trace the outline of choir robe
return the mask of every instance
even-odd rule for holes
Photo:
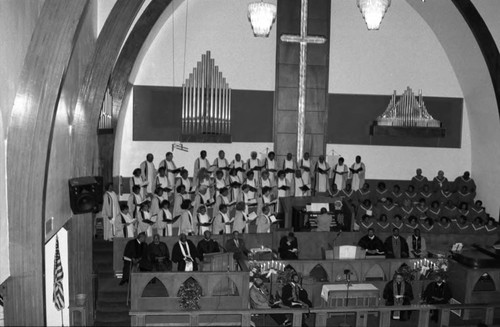
[[[264,164],[266,169],[269,173],[269,177],[271,181],[275,183],[277,178],[277,163],[276,159],[272,160],[268,158],[266,158]]]
[[[173,217],[171,212],[167,209],[161,209],[158,218],[157,224],[158,228],[158,232],[164,234],[164,236],[173,236]]]
[[[189,177],[185,179],[181,177],[178,177],[176,181],[175,187],[175,191],[179,185],[184,185],[185,187],[186,192],[193,192],[195,189]]]
[[[170,186],[171,185],[175,185],[175,177],[177,173],[172,172],[177,169],[177,168],[172,159],[172,161],[168,161],[165,159],[160,162],[159,167],[165,167],[167,176],[169,181]]]
[[[301,197],[308,196],[310,195],[310,188],[311,186],[311,185],[304,182],[302,178],[303,177],[295,177],[294,183],[295,187],[295,191],[294,196],[297,197]],[[300,188],[304,186],[308,186],[309,190],[305,191],[304,191]]]
[[[445,177],[444,177],[441,179],[440,180],[437,176],[435,177],[434,177],[432,182],[431,184],[431,188],[433,191],[433,192],[437,193],[442,190],[445,189],[449,188],[450,184],[447,178]]]
[[[335,164],[331,171],[332,177],[332,184],[336,184],[338,190],[342,190],[345,188],[347,179],[348,177],[348,168],[346,164],[341,165]]]
[[[475,218],[477,217],[481,217],[483,220],[484,222],[487,218],[487,215],[485,209],[486,208],[480,207],[482,208],[471,207],[470,212],[471,217]]]
[[[139,211],[138,212],[138,218],[137,216],[138,222],[138,233],[145,232],[147,237],[151,237],[153,236],[152,225],[149,224],[144,221],[149,220],[156,223],[156,217],[152,217],[148,211],[141,210]]]
[[[343,196],[345,201],[351,205],[356,205],[358,201],[356,191],[355,191],[351,189],[349,193],[346,189],[342,189],[344,190],[341,190],[340,196]]]
[[[144,201],[143,197],[139,194],[131,193],[128,198],[127,203],[129,210],[130,215],[131,213],[132,218],[136,218],[138,217],[137,212],[138,214],[140,204]]]
[[[252,168],[261,166],[261,162],[260,159],[256,158],[256,159],[249,158],[247,161],[246,165],[247,171],[250,171]],[[259,180],[260,178],[260,171],[256,170],[254,170],[254,179]]]
[[[270,219],[268,215],[262,213],[256,218],[256,222],[257,228],[256,233],[270,233],[271,231],[271,223]]]
[[[156,187],[167,188],[172,189],[175,188],[171,185],[170,184],[167,176],[165,175],[163,176],[157,175],[155,185],[156,183]]]
[[[195,160],[194,164],[194,168],[193,173],[194,184],[197,185],[198,183],[198,174],[200,169],[203,168],[208,169],[210,166],[210,164],[207,158],[201,159],[203,158],[199,157]]]
[[[376,233],[386,233],[391,231],[392,227],[390,223],[388,222],[382,222],[380,221],[376,223],[374,228]]]
[[[443,209],[440,207],[436,208],[438,209],[433,208],[429,208],[429,209],[427,212],[427,217],[428,217],[435,221],[439,221],[439,220],[443,214]]]
[[[172,252],[172,261],[177,264],[177,271],[185,271],[186,265],[185,258],[182,252],[180,247],[181,242],[179,241],[174,244]],[[189,246],[189,252],[185,247],[185,253],[191,257],[193,264],[193,271],[198,271],[198,265],[195,259],[199,257],[196,246],[194,244],[191,240],[187,239],[185,243],[183,243],[183,247]]]
[[[402,219],[408,221],[409,217],[412,216],[417,216],[417,212],[415,208],[412,206],[409,207],[403,206],[400,209],[400,214],[401,212]]]
[[[358,242],[358,246],[364,249],[365,250],[376,250],[379,252],[383,252],[385,251],[384,244],[380,238],[375,235],[371,239],[368,235],[364,235]],[[375,254],[371,254],[367,252],[366,254],[367,256],[372,255],[377,255]]]
[[[216,198],[215,204],[213,207],[213,212],[212,216],[215,217],[216,217],[219,212],[219,208],[221,204],[224,204],[228,206],[228,213],[232,212],[232,207],[234,206],[229,206],[230,202],[229,197],[219,194]]]
[[[302,178],[305,184],[311,184],[311,177],[312,171],[311,173],[312,167],[312,160],[310,159],[301,159],[299,164],[299,168],[301,169],[302,174]],[[308,171],[305,169],[303,168],[307,168],[310,170]]]
[[[107,191],[104,195],[102,211],[103,221],[103,234],[104,240],[112,240],[115,236],[119,237],[123,237],[123,228],[121,225],[121,212],[118,197],[114,191]]]
[[[371,191],[369,189],[366,191],[359,189],[356,193],[357,204],[359,205],[362,204],[367,198],[372,204],[374,203],[373,199],[373,195]]]
[[[277,194],[278,198],[282,198],[285,197],[290,196],[291,188],[287,179],[285,178],[282,179],[278,178],[277,183]],[[280,187],[284,187],[282,186],[286,186],[290,188],[287,190],[280,189]]]
[[[352,183],[351,185],[353,190],[355,191],[359,190],[363,186],[365,182],[365,178],[366,168],[364,164],[365,163],[360,162],[359,164],[355,162],[351,165],[351,169],[356,170],[361,169],[358,173],[354,173],[350,170],[349,177],[350,175],[352,179]]]
[[[459,207],[461,203],[465,202],[466,203],[467,203],[469,207],[474,203],[475,195],[475,193],[468,192],[466,193],[462,193],[462,191],[458,191],[455,195],[455,205]]]
[[[122,229],[120,234],[124,237],[128,238],[133,237],[135,237],[135,230],[136,232],[135,224],[137,220],[131,217],[130,213],[125,214],[122,211],[121,216],[121,227]]]
[[[467,234],[471,233],[472,229],[471,224],[466,222],[465,224],[462,224],[457,221],[455,223],[455,229],[458,233],[463,234]]]
[[[246,217],[246,214],[242,211],[237,210],[235,213],[233,224],[233,232],[237,231],[240,233],[244,233],[246,230],[248,233],[248,226],[247,228],[248,221]]]
[[[223,177],[224,178],[218,179],[220,178],[215,178],[215,183],[214,187],[215,189],[215,197],[217,197],[220,193],[220,189],[229,187],[227,179]]]
[[[130,180],[130,191],[132,194],[132,189],[134,185],[137,185],[141,187],[140,192],[141,195],[143,199],[145,199],[147,194],[146,193],[148,184],[149,184],[147,180],[143,179],[143,177],[141,176],[132,176]]]
[[[379,215],[385,214],[387,216],[388,220],[392,219],[396,215],[401,215],[401,212],[399,207],[393,204],[392,206],[389,206],[385,204],[379,206],[377,211]]]
[[[455,206],[451,207],[445,206],[442,209],[442,216],[446,216],[447,217],[451,220],[456,220],[458,216],[458,210]]]
[[[229,164],[226,158],[221,159],[221,158],[218,157],[214,160],[213,165],[213,166],[217,167],[217,170],[220,170],[218,169],[229,167]],[[228,175],[228,170],[222,169],[224,179],[227,179]]]
[[[154,163],[146,161],[143,161],[140,165],[142,179],[148,182],[147,186],[146,187],[146,194],[150,194],[154,193],[157,172]]]
[[[192,235],[196,234],[197,228],[195,228],[195,223],[194,218],[190,211],[188,210],[183,210],[183,211],[180,218],[179,217],[180,224],[178,234],[179,235],[183,233],[187,235],[192,234]]]
[[[198,235],[203,235],[205,231],[211,231],[211,226],[204,226],[201,224],[209,224],[211,223],[211,219],[207,212],[204,214],[198,213],[196,215],[198,227]]]
[[[318,161],[316,163],[314,171],[315,171],[315,191],[321,193],[326,193],[330,191],[329,182],[330,168],[327,162],[325,161],[322,163]],[[343,188],[338,188],[339,191]],[[321,173],[319,170],[320,168],[322,171]]]
[[[375,204],[380,203],[384,203],[389,195],[390,197],[390,192],[386,189],[382,190],[378,188],[373,192],[374,205]]]
[[[425,258],[427,257],[427,253],[426,242],[425,238],[419,237],[420,241],[420,245],[418,244],[418,240],[415,235],[409,235],[406,240],[409,248],[409,254],[410,258]],[[420,252],[420,256],[415,256],[415,251],[416,253]]]
[[[283,170],[289,169],[296,170],[296,164],[292,157],[292,159],[290,160],[288,160],[285,158],[282,166]],[[295,175],[295,173],[291,172],[287,173],[286,174],[286,178],[288,181],[290,186],[292,187],[294,181]]]
[[[160,220],[159,218],[161,214],[160,211],[162,210],[160,207],[161,203],[164,199],[155,194],[151,202],[150,210],[149,211],[151,216],[156,222],[152,227],[156,229],[160,228],[158,224]],[[160,224],[161,226],[161,221]]]
[[[259,188],[258,181],[255,177],[255,174],[253,178],[254,179],[246,179],[244,183],[256,189],[258,189]],[[255,198],[255,194],[256,192],[249,190],[248,192],[248,196],[251,198]]]
[[[240,161],[233,160],[230,165],[230,167],[237,169],[238,168],[246,169],[244,161],[240,160]],[[238,171],[237,174],[238,178],[239,176],[240,183],[245,179],[242,171]]]
[[[198,192],[195,197],[193,204],[193,211],[191,212],[197,213],[199,208],[201,205],[205,205],[207,208],[207,212],[213,211],[212,207],[210,206],[214,204],[214,198],[212,197],[209,189],[208,188],[204,194]]]
[[[232,201],[236,201],[239,197],[241,190],[241,186],[234,186],[236,187],[231,187],[231,191]],[[242,184],[242,179],[237,175],[233,176],[229,176],[229,180],[230,184],[237,183]]]
[[[396,192],[392,191],[390,196],[393,200],[393,203],[400,206],[403,204],[404,195],[405,194],[401,192],[397,193],[394,193]]]
[[[469,191],[473,190],[473,191],[477,190],[477,188],[475,182],[472,178],[470,178],[467,180],[464,179],[463,176],[460,176],[456,178],[453,185],[454,185],[454,190],[457,191],[461,190],[463,186],[467,186],[467,188]]]
[[[399,236],[399,244],[400,248],[399,250],[400,256],[397,256],[397,249],[394,248],[394,244],[392,244],[396,241],[393,236],[389,236],[385,241],[384,243],[384,247],[386,252],[386,258],[408,258],[409,254],[409,250],[408,245],[405,239],[401,236]]]
[[[446,192],[443,190],[442,189],[439,193],[439,202],[443,205],[445,205],[448,201],[452,201],[450,202],[455,203],[455,198],[454,194],[450,192]]]
[[[219,212],[214,218],[213,225],[213,233],[216,234],[231,234],[231,225],[225,224],[229,222],[230,222],[230,218],[228,214],[224,214],[223,212]]]
[[[423,186],[427,184],[428,186],[429,182],[426,176],[415,176],[411,178],[410,184],[412,184],[414,186],[416,191],[418,192],[423,190]]]

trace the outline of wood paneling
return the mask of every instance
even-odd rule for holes
[[[54,125],[55,111],[60,89],[73,48],[81,17],[88,3],[87,1],[67,1],[47,0],[44,4],[30,43],[19,82],[8,132],[7,158],[10,249],[11,278],[7,282],[7,293],[5,301],[5,325],[43,325],[45,301],[44,292],[44,255],[43,250],[44,238],[45,190],[51,139]],[[20,199],[30,199],[28,203]]]

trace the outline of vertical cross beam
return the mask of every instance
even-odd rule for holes
[[[305,115],[306,93],[307,57],[307,46],[309,43],[314,44],[322,44],[326,42],[326,38],[319,36],[307,36],[308,0],[301,0],[301,22],[300,35],[289,35],[285,34],[280,37],[282,42],[299,43],[300,47],[299,68],[299,85],[298,108],[297,135],[297,160],[301,159],[303,155],[304,149],[305,125]]]

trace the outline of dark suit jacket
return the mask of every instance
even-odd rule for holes
[[[137,239],[132,239],[134,240],[131,240],[126,244],[123,256],[132,259],[140,259],[139,262],[139,266],[143,268],[148,268],[148,264],[149,262],[148,258],[147,245],[145,242],[141,243],[139,243]]]
[[[296,238],[292,239],[294,240],[288,244],[288,238],[289,237],[285,236],[281,238],[280,243],[279,250],[280,258],[286,260],[297,260],[298,258],[297,254],[298,253],[294,252],[289,251],[293,249],[298,249],[298,245],[297,240]]]
[[[284,305],[292,307],[293,291],[293,287],[291,283],[289,283],[282,288],[282,302]],[[299,300],[305,303],[310,307],[312,307],[312,303],[308,298],[308,292],[301,287],[298,293]]]
[[[233,238],[228,240],[225,247],[227,252],[231,252],[234,253],[234,258],[237,260],[247,256],[249,251],[247,249],[243,240],[244,239],[238,238],[238,240],[239,246],[237,246]]]
[[[394,295],[394,286],[393,281],[389,281],[386,285],[383,291],[383,297],[386,301],[386,305],[390,306],[394,305],[395,300]],[[410,283],[404,281],[401,283],[405,283],[405,289],[404,294],[401,294],[404,296],[403,301],[403,305],[410,305],[410,304],[414,297],[413,294],[412,287]]]

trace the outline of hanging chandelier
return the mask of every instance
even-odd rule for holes
[[[357,4],[363,16],[369,30],[378,30],[380,26],[382,20],[385,14],[391,3],[391,0],[357,0]]]
[[[255,37],[268,37],[270,33],[271,28],[276,17],[277,10],[276,5],[269,3],[263,2],[263,0],[259,2],[250,3],[248,6],[248,18],[251,24],[253,31]]]

